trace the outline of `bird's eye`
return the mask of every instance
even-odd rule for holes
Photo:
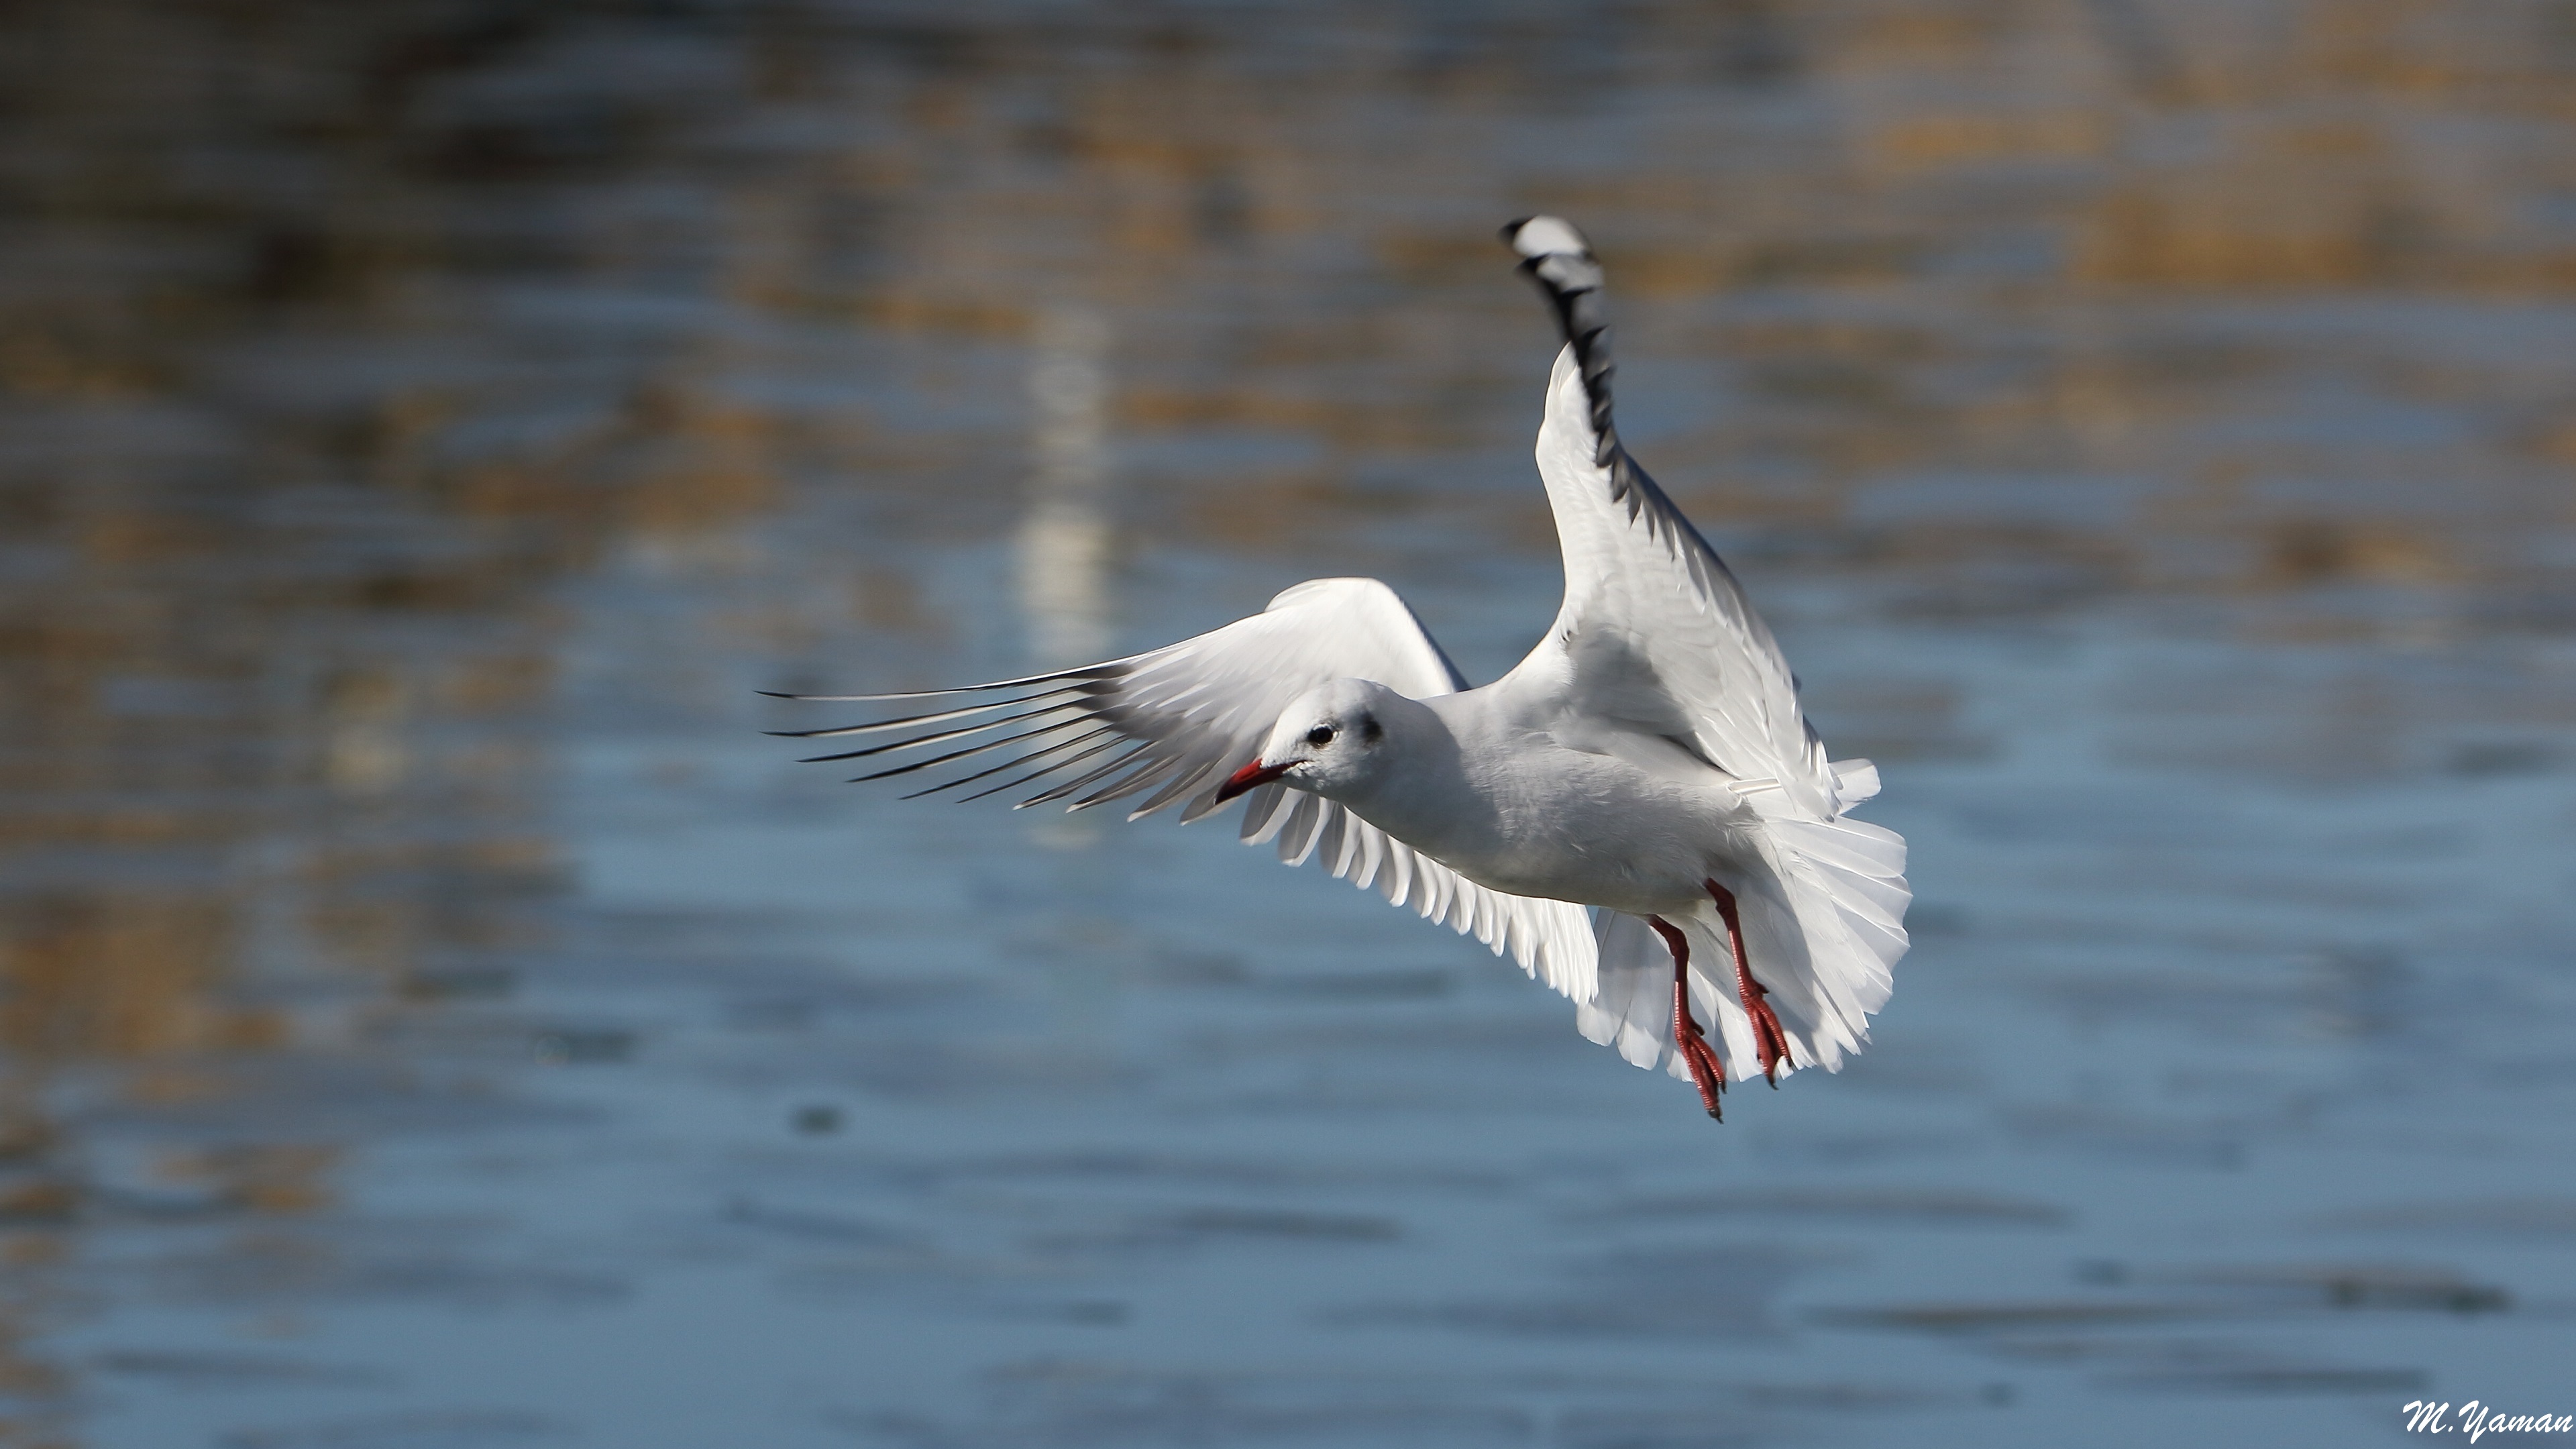
[[[1310,745],[1320,746],[1328,743],[1334,738],[1335,730],[1329,726],[1318,726],[1308,732],[1305,738]]]

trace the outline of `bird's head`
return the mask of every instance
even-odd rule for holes
[[[1389,722],[1419,704],[1372,680],[1342,679],[1309,691],[1287,706],[1258,755],[1228,779],[1217,795],[1222,801],[1277,779],[1294,788],[1336,798],[1364,792],[1376,781],[1385,764]]]

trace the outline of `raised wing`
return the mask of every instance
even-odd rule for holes
[[[1567,582],[1563,605],[1550,634],[1514,672],[1559,686],[1581,712],[1613,725],[1674,740],[1728,774],[1763,814],[1825,820],[1872,792],[1876,774],[1862,761],[1832,767],[1800,711],[1793,677],[1769,631],[1718,554],[1620,445],[1612,419],[1608,330],[1599,310],[1602,271],[1578,231],[1558,218],[1537,216],[1504,229],[1528,273],[1554,305],[1567,341],[1552,372],[1536,454],[1560,538]]]
[[[1304,582],[1277,595],[1263,612],[1158,650],[1076,669],[952,689],[881,695],[788,697],[845,701],[936,700],[940,709],[862,725],[784,733],[799,738],[899,737],[810,760],[881,762],[859,781],[949,773],[907,798],[963,789],[970,800],[1035,787],[1015,808],[1062,802],[1072,811],[1135,798],[1130,820],[1176,806],[1185,824],[1221,808],[1218,792],[1233,769],[1254,757],[1286,707],[1309,690],[1343,677],[1369,679],[1417,699],[1462,691],[1466,683],[1393,590],[1377,580],[1348,578]],[[1293,865],[1317,858],[1330,872],[1481,941],[1580,1002],[1593,994],[1594,939],[1584,907],[1508,895],[1474,884],[1333,803],[1275,782],[1249,792],[1240,834],[1247,843],[1277,842],[1281,859]]]

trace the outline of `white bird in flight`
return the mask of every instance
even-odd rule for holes
[[[1861,1047],[1907,945],[1903,839],[1845,813],[1878,790],[1869,761],[1831,761],[1801,712],[1792,671],[1726,565],[1617,440],[1599,264],[1570,223],[1540,215],[1502,232],[1556,311],[1565,339],[1550,378],[1535,454],[1563,549],[1565,600],[1545,638],[1501,680],[1472,689],[1397,594],[1374,578],[1313,579],[1280,592],[1261,613],[1159,649],[1074,669],[957,688],[874,695],[785,697],[840,701],[941,700],[943,707],[899,719],[790,733],[797,738],[903,733],[902,738],[816,759],[896,758],[865,781],[974,761],[978,766],[919,795],[1010,776],[967,799],[1046,781],[1021,807],[1065,801],[1073,811],[1143,795],[1130,820],[1177,806],[1185,824],[1244,797],[1241,836],[1293,865],[1309,861],[1478,939],[1574,1001],[1580,1032],[1636,1065],[1692,1081],[1712,1118],[1727,1081],[1840,1062]]]

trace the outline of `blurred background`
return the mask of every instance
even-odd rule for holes
[[[2352,1444],[2396,1439],[2416,1398],[2576,1414],[2576,9],[2568,0],[1800,0],[1579,5],[16,0],[0,19],[0,1445],[380,1449],[462,1446],[1535,1446]],[[1578,1039],[1568,1006],[1467,942],[1200,829],[900,802],[757,732],[849,721],[754,690],[918,688],[1128,651],[1221,624],[1307,576],[1383,576],[1479,680],[1508,668],[1556,607],[1555,543],[1529,460],[1551,325],[1493,231],[1537,209],[1575,218],[1609,265],[1629,442],[1731,558],[1790,650],[1826,739],[1886,770],[1872,817],[1912,839],[1916,943],[1869,1055],[1702,1117],[1690,1090]]]

